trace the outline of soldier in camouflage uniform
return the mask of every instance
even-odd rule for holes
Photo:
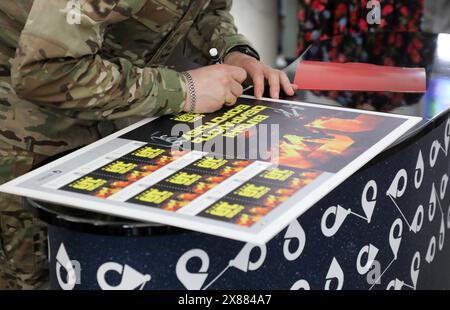
[[[237,47],[245,46],[254,51],[248,41],[237,32],[230,12],[232,0],[0,0],[0,184],[24,174],[46,157],[89,144],[114,131],[114,121],[119,119],[179,113],[185,105],[188,97],[186,76],[163,65],[179,43],[184,40],[184,54],[202,64],[210,64],[209,51],[211,47],[217,48],[222,59]],[[22,289],[45,288],[47,282],[46,257],[46,228],[23,209],[19,197],[0,194],[0,289]],[[279,90],[281,84],[288,93],[293,91],[286,77],[256,60],[252,61],[244,57],[234,56],[232,65],[241,66],[259,86],[258,95],[262,95],[264,79],[268,80],[275,93]]]

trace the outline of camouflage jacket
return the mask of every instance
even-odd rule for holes
[[[185,79],[180,73],[163,66],[177,45],[182,41],[185,55],[198,62],[205,64],[209,63],[208,50],[214,46],[224,55],[236,45],[251,45],[242,35],[238,34],[229,11],[233,0],[6,0],[0,0],[0,139],[12,145],[42,154],[49,155],[90,143],[99,138],[99,125],[111,124],[113,120],[131,117],[145,117],[180,112],[186,96]]]

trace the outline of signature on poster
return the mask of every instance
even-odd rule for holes
[[[180,137],[167,135],[168,134],[162,134],[162,136],[160,132],[156,132],[151,135],[150,139],[151,141],[161,145],[170,147],[173,149],[179,149],[182,145],[189,141],[186,140],[186,139],[181,136]]]
[[[278,108],[274,108],[270,107],[270,109],[274,111],[274,112],[282,115],[287,118],[300,118],[304,112],[305,109],[297,106],[289,105],[282,105],[282,106]]]

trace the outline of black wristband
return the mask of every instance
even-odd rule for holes
[[[258,61],[260,60],[260,56],[259,55],[254,49],[247,45],[241,45],[234,47],[228,51],[226,55],[227,55],[233,52],[239,52],[245,54],[254,58],[258,60]]]

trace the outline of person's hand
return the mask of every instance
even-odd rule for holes
[[[294,96],[297,89],[297,87],[290,82],[289,79],[285,73],[279,70],[274,69],[259,61],[253,57],[239,52],[232,52],[225,57],[224,63],[230,65],[244,69],[252,80],[254,87],[254,96],[259,99],[264,95],[265,83],[267,81],[270,88],[270,96],[274,99],[279,99],[281,87],[288,96]]]
[[[211,113],[221,109],[225,105],[234,105],[239,97],[243,94],[243,90],[242,83],[247,79],[247,74],[244,69],[224,64],[225,65],[217,65],[209,66],[194,70],[188,71],[192,77],[194,81],[196,93],[196,106],[194,112],[197,113]],[[191,103],[192,99],[189,90],[184,108],[186,112],[190,111]]]

